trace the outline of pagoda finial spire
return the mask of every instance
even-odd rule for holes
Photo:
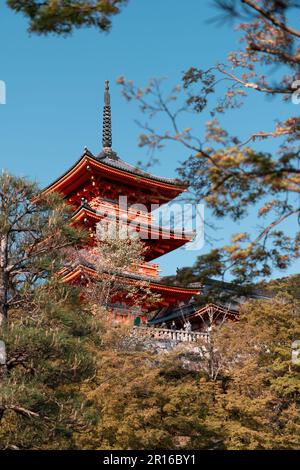
[[[106,80],[105,85],[104,103],[103,116],[103,133],[102,137],[103,149],[105,151],[111,151],[112,145],[112,138],[111,117],[110,97],[109,90],[109,82],[110,81]]]
[[[109,86],[109,82],[107,79],[105,82],[104,104],[103,113],[103,122],[102,143],[103,147],[102,150],[97,157],[99,159],[103,159],[107,158],[115,160],[118,160],[119,158],[116,152],[112,150],[112,137],[111,114],[110,99]]]

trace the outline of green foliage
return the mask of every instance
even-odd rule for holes
[[[299,436],[300,424],[299,406],[300,402],[300,366],[292,362],[291,349],[294,340],[300,338],[300,302],[287,295],[280,295],[271,301],[254,301],[243,307],[240,321],[233,325],[227,324],[217,334],[216,343],[222,352],[224,364],[221,373],[226,380],[226,393],[220,397],[218,412],[223,422],[226,448],[241,449],[298,449],[300,444]]]
[[[184,362],[185,353],[183,348],[166,353],[154,353],[142,344],[130,345],[125,339],[129,332],[119,327],[107,326],[98,358],[97,386],[88,393],[88,397],[97,407],[100,419],[89,433],[77,435],[76,445],[80,448],[99,449],[223,449],[231,450],[264,449],[298,449],[300,444],[299,436],[300,424],[299,406],[300,400],[300,366],[291,362],[291,346],[293,341],[300,336],[300,306],[298,301],[286,295],[281,294],[271,301],[252,301],[243,307],[240,322],[227,322],[220,328],[213,329],[212,338],[214,349],[212,357],[210,349],[204,357],[194,353],[193,365]],[[210,378],[208,363],[213,360],[217,374]]]
[[[98,379],[100,384],[91,395],[102,417],[87,441],[80,444],[97,449],[162,449],[207,448],[214,442],[216,432],[207,420],[210,408],[213,404],[213,390],[217,385],[210,383],[200,383],[192,372],[185,371],[179,361],[176,366],[162,362],[157,357],[145,352],[124,352],[103,351],[99,356],[100,363]]]
[[[300,299],[300,276],[299,274],[297,275],[293,275],[278,279],[269,281],[270,282],[262,282],[261,285],[271,292],[276,292],[285,291],[294,297],[298,299]]]
[[[252,301],[243,306],[239,322],[228,322],[212,331],[213,352],[209,348],[206,355],[193,354],[193,362],[188,364],[185,359],[189,353],[181,348],[168,352],[155,352],[143,341],[134,341],[130,334],[130,329],[90,315],[79,307],[76,292],[57,286],[49,291],[44,286],[38,296],[38,306],[34,312],[13,312],[3,332],[8,351],[7,374],[1,389],[1,417],[0,438],[1,448],[84,449],[298,449],[299,445],[300,366],[291,362],[291,344],[300,337],[300,303],[290,296],[282,293],[271,301]],[[217,373],[212,377],[209,373],[211,360]]]
[[[93,381],[96,370],[93,347],[100,346],[100,327],[95,319],[83,312],[79,305],[76,293],[65,288],[54,286],[41,288],[37,308],[33,311],[19,310],[11,315],[10,322],[6,324],[0,337],[5,341],[8,355],[6,376],[1,384],[0,401],[1,424],[0,431],[0,448],[39,449],[58,448],[74,448],[74,434],[88,428],[93,418],[92,408],[88,403],[83,392],[84,387]]]
[[[21,307],[20,305],[30,301],[34,288],[44,282],[57,272],[60,268],[64,266],[66,254],[66,248],[75,244],[83,237],[82,233],[69,225],[70,210],[59,194],[40,194],[37,185],[23,178],[15,177],[3,171],[0,177],[0,323],[7,318],[9,309]]]
[[[29,31],[33,33],[42,34],[47,34],[51,33],[67,35],[71,33],[75,28],[88,27],[95,27],[101,31],[109,31],[111,27],[111,17],[119,13],[128,0],[49,0],[42,2],[35,0],[7,0],[7,5],[17,13],[21,12],[29,21]]]

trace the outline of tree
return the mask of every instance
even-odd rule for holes
[[[300,276],[299,274],[297,275],[293,275],[282,278],[276,279],[277,280],[272,280],[268,283],[264,282],[261,283],[261,286],[272,292],[284,291],[288,293],[294,297],[298,299],[300,299]]]
[[[225,438],[224,445],[229,449],[298,449],[300,444],[299,437],[300,416],[299,412],[300,384],[300,366],[292,361],[291,351],[293,342],[300,337],[300,306],[299,301],[286,294],[280,293],[275,299],[264,301],[252,301],[243,306],[239,322],[233,324],[228,323],[215,333],[215,344],[222,359],[219,376],[222,380],[224,393],[218,395],[218,404],[215,410],[215,415],[221,420]]]
[[[86,399],[81,387],[92,382],[96,370],[93,349],[99,341],[99,326],[94,318],[86,315],[79,301],[78,294],[73,288],[62,285],[57,272],[66,262],[66,249],[82,239],[83,234],[70,226],[69,221],[70,212],[60,196],[40,194],[36,185],[3,172],[0,179],[0,316],[1,320],[0,331],[2,345],[5,349],[5,357],[0,366],[1,387],[0,394],[0,448],[22,449],[73,447],[73,435],[90,424],[91,409],[85,406]]]
[[[84,311],[78,298],[78,293],[71,288],[61,285],[56,280],[36,289],[33,303],[11,312],[10,319],[1,329],[1,338],[6,343],[7,355],[5,376],[1,379],[0,394],[0,449],[76,449],[75,438],[77,433],[87,432],[97,418],[92,404],[87,401],[86,390],[92,388],[97,368],[95,352],[101,341],[101,326],[93,316]]]
[[[7,5],[13,10],[18,13],[22,13],[29,21],[29,33],[46,34],[50,33],[66,35],[72,33],[75,28],[88,27],[95,27],[101,31],[108,32],[111,27],[111,17],[120,13],[122,7],[126,4],[128,0],[49,0],[41,2],[37,0],[7,0]]]
[[[68,224],[68,218],[70,213],[69,209],[58,194],[41,195],[36,185],[21,178],[15,177],[3,172],[0,176],[0,326],[7,319],[9,310],[18,308],[30,301],[34,288],[42,283],[52,274],[56,273],[64,265],[64,248],[75,244],[82,235]]]
[[[203,352],[192,351],[184,346],[163,353],[157,348],[150,347],[146,341],[130,341],[126,327],[109,323],[105,326],[97,354],[98,368],[96,387],[88,393],[88,398],[95,406],[100,418],[88,432],[76,435],[76,446],[88,449],[224,449],[228,450],[249,449],[299,449],[299,428],[300,366],[292,361],[291,348],[293,341],[300,336],[300,302],[281,292],[273,301],[252,301],[244,305],[239,322],[223,322],[220,328],[214,328],[211,333],[212,342],[197,344]]]
[[[228,63],[220,63],[211,66],[208,70],[192,67],[183,74],[183,86],[175,87],[167,98],[162,92],[161,81],[154,79],[144,88],[139,88],[122,77],[117,81],[122,87],[122,92],[128,100],[137,100],[143,113],[149,117],[148,123],[142,124],[143,132],[140,137],[140,145],[149,148],[153,153],[169,142],[177,142],[184,146],[188,155],[186,160],[179,170],[181,177],[190,182],[193,200],[205,202],[216,218],[231,216],[234,221],[245,219],[252,207],[256,211],[262,226],[255,235],[244,232],[233,235],[230,245],[212,251],[208,256],[216,276],[223,276],[228,270],[241,282],[261,275],[269,276],[273,268],[285,269],[299,257],[299,229],[300,211],[298,194],[300,190],[299,149],[299,119],[297,115],[292,115],[282,123],[278,118],[275,128],[258,130],[248,137],[230,135],[221,122],[226,116],[226,111],[239,108],[247,98],[257,93],[276,99],[282,99],[288,103],[298,102],[299,77],[299,43],[300,31],[293,26],[293,14],[299,6],[295,1],[222,0],[215,3],[232,18],[240,20],[238,28],[241,48],[228,54]],[[183,119],[185,112],[203,113],[208,111],[208,118],[204,139],[193,133],[191,125]],[[159,114],[165,114],[169,119],[171,128],[165,132],[157,130],[151,122]],[[278,151],[273,154],[260,150],[259,142],[271,139],[278,142]],[[294,233],[288,233],[283,225],[289,219],[295,226]],[[210,106],[210,98],[214,97],[217,103]],[[276,65],[276,74],[272,73]]]
[[[141,278],[131,279],[124,279],[124,274],[134,275],[141,272],[141,266],[145,261],[144,259],[147,248],[145,244],[139,237],[138,233],[133,229],[128,228],[126,224],[108,222],[105,220],[97,224],[96,237],[96,242],[95,246],[90,247],[77,250],[70,250],[72,262],[86,265],[94,269],[95,275],[85,275],[84,284],[85,297],[89,300],[89,305],[100,306],[107,310],[116,303],[125,303],[134,307],[138,315],[142,313],[143,306],[154,307],[160,301],[160,295],[151,292],[148,279]]]
[[[100,416],[99,420],[89,434],[78,435],[78,446],[89,449],[167,449],[212,448],[222,445],[221,430],[210,424],[208,415],[213,406],[215,391],[220,384],[200,381],[196,373],[185,369],[182,362],[174,357],[147,350],[144,343],[136,343],[128,347],[127,337],[120,325],[114,328],[114,335],[110,331],[110,326],[103,337],[102,347],[98,354],[98,386],[87,396],[94,402]]]

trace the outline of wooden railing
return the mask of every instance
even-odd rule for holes
[[[186,342],[196,342],[202,339],[207,340],[207,333],[195,332],[189,332],[182,330],[173,330],[161,328],[143,327],[134,327],[134,334],[141,336],[146,336],[152,339],[157,340],[167,341]]]
[[[155,263],[142,262],[138,266],[127,270],[131,271],[136,274],[138,273],[139,274],[156,278],[158,278],[160,269],[159,268],[159,264]]]

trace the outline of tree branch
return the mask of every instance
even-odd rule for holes
[[[2,418],[5,411],[10,410],[11,410],[28,418],[37,418],[41,416],[37,413],[23,407],[22,407],[15,405],[1,405],[0,408],[0,419]]]
[[[278,225],[292,215],[299,213],[300,213],[300,208],[296,208],[298,209],[292,210],[290,211],[271,223],[265,228],[251,244],[252,246],[256,245],[259,241],[267,235],[268,235],[271,230],[276,226]]]
[[[300,31],[290,27],[283,22],[281,21],[277,18],[272,13],[265,10],[261,7],[251,0],[242,0],[240,1],[256,11],[274,25],[278,27],[292,35],[297,37],[300,38]]]

